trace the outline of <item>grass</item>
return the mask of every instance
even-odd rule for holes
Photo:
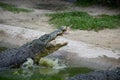
[[[5,47],[0,47],[0,52],[7,50],[7,48]]]
[[[75,3],[76,6],[88,7],[88,6],[100,4],[103,6],[106,6],[112,8],[120,8],[120,5],[116,3],[119,3],[119,0],[118,2],[115,0],[77,0]]]
[[[80,6],[85,7],[90,6],[97,3],[96,0],[77,0],[75,3],[76,6]]]
[[[111,29],[120,27],[120,14],[118,15],[112,15],[114,16],[106,15],[101,15],[94,17],[89,15],[88,13],[84,12],[63,12],[65,13],[60,13],[48,14],[46,14],[52,18],[48,21],[50,21],[50,24],[54,24],[56,27],[65,26],[72,26],[70,27],[74,29],[89,30],[93,30],[97,31],[107,28]]]
[[[14,5],[7,4],[3,3],[0,3],[0,7],[4,9],[5,10],[6,10],[16,13],[25,12],[29,12],[32,11],[27,9],[21,8],[19,8]]]

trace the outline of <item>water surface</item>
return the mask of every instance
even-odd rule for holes
[[[86,68],[80,67],[82,68],[72,68],[58,69],[47,68],[43,68],[37,67],[38,68],[33,68],[28,70],[18,69],[12,69],[4,70],[0,71],[0,80],[64,80],[68,78],[77,74],[83,74],[93,71],[93,70]]]

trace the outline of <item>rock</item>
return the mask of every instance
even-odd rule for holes
[[[120,80],[120,67],[112,70],[99,71],[91,72],[87,74],[79,74],[68,79],[66,80]]]

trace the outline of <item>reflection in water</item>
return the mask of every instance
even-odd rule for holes
[[[93,71],[93,70],[86,68],[67,68],[65,64],[60,60],[56,58],[42,58],[39,63],[41,65],[39,66],[32,65],[34,64],[34,61],[30,58],[28,58],[26,62],[24,62],[22,66],[20,67],[22,68],[16,69],[8,69],[0,71],[0,80],[64,80],[68,78],[77,74],[83,73],[87,73],[91,71]]]
[[[50,58],[44,57],[40,59],[39,62],[39,66],[37,66],[41,68],[42,69],[38,70],[40,74],[45,75],[49,75],[58,74],[60,70],[61,69],[66,68],[66,65],[62,62],[63,61],[57,58]],[[33,74],[34,70],[36,66],[35,67],[34,62],[31,58],[27,58],[27,61],[24,62],[21,67],[22,69],[22,70],[21,74],[22,72],[21,76],[26,77],[31,77]],[[19,74],[19,72],[17,71],[14,73]]]
[[[43,67],[34,66],[33,68],[24,70],[25,69],[16,69],[4,70],[0,72],[0,80],[64,80],[69,77],[77,74],[83,73],[87,73],[93,70],[86,68],[69,68],[59,69],[55,69]]]

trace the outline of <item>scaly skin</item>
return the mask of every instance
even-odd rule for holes
[[[4,51],[0,53],[0,66],[1,70],[3,68],[9,68],[14,67],[21,64],[22,63],[28,58],[32,58],[34,59],[37,54],[38,56],[38,52],[39,54],[45,50],[48,43],[53,40],[58,36],[63,34],[66,30],[66,28],[61,28],[49,34],[46,34],[42,36],[38,39],[36,39],[29,43],[25,44],[22,46],[21,47],[8,50]]]

